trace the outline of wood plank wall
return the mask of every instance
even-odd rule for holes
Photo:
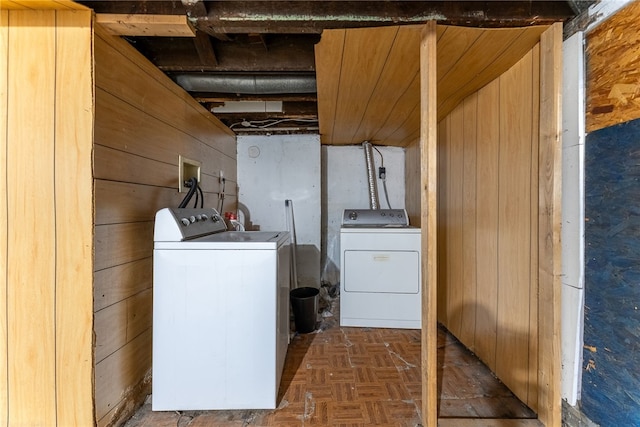
[[[536,411],[538,406],[537,385],[537,310],[538,196],[539,46],[537,46],[500,77],[465,99],[438,125],[438,171],[439,188],[438,247],[438,319],[456,336],[482,359],[514,393]]]
[[[24,425],[61,426],[93,424],[92,294],[92,149],[93,115],[91,46],[92,42],[92,17],[90,12],[64,10],[0,10],[0,128],[0,237],[0,424],[9,426]],[[43,9],[50,2],[38,2]]]
[[[235,210],[237,206],[236,191],[236,147],[234,134],[223,125],[122,39],[109,35],[97,25],[95,36],[96,104],[95,127],[95,259],[94,270],[95,290],[94,299],[95,321],[95,411],[99,426],[113,424],[127,418],[150,390],[152,305],[152,269],[153,223],[155,212],[162,207],[179,205],[185,193],[178,193],[178,155],[202,162],[202,185],[205,196],[205,206],[217,207],[220,190],[219,175],[222,170],[226,179],[224,210]]]

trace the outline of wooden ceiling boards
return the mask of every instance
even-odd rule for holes
[[[321,41],[316,45],[316,63],[319,124],[322,143],[330,145],[349,145],[370,141],[375,144],[405,147],[415,141],[420,136],[420,71],[419,50],[421,26],[396,26],[392,27],[324,30]],[[484,29],[448,26],[437,26],[437,111],[438,121],[454,109],[459,102],[499,76],[513,65],[539,41],[540,36],[549,26],[537,26],[522,28]]]

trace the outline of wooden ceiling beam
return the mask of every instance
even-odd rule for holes
[[[186,16],[174,15],[156,15],[134,14],[96,14],[96,22],[104,27],[109,34],[120,36],[189,37],[195,37],[195,32],[187,21]]]
[[[200,31],[197,31],[194,41],[198,56],[202,65],[214,67],[218,65],[218,61],[216,57],[214,49],[209,35]]]

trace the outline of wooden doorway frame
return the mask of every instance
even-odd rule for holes
[[[562,140],[561,110],[562,74],[562,23],[555,23],[540,36],[540,109],[539,132],[538,220],[539,224],[538,241],[539,266],[538,271],[539,290],[538,309],[539,358],[538,381],[538,419],[546,426],[561,426],[561,414],[560,296],[561,290],[561,187],[562,171],[561,158]],[[420,157],[420,188],[422,247],[423,258],[422,269],[422,408],[422,418],[424,426],[433,427],[438,426],[437,409],[438,390],[437,385],[437,168],[437,46],[436,22],[432,20],[423,26],[420,49],[421,106]]]

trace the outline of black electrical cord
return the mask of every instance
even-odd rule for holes
[[[197,190],[195,193],[195,200],[193,208],[197,208],[199,199],[199,193]],[[197,189],[199,189],[199,186],[197,186]]]
[[[187,194],[183,199],[179,206],[177,207],[181,208],[185,208],[193,196],[193,194],[197,191],[198,183],[197,179],[195,177],[191,177],[185,184],[188,188],[189,186],[189,190]]]
[[[204,197],[203,192],[200,186],[198,185],[197,184],[197,188],[200,195],[200,208],[203,208]]]

